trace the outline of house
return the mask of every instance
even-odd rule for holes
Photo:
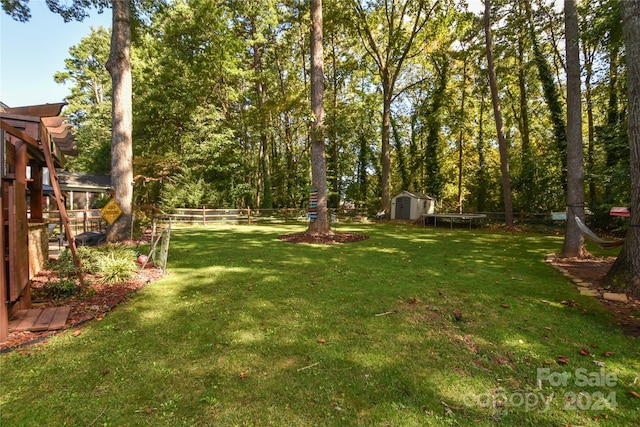
[[[19,310],[31,308],[30,280],[38,266],[48,258],[48,230],[43,215],[44,185],[43,178],[45,169],[54,170],[63,166],[65,155],[75,155],[74,139],[70,125],[65,123],[66,117],[59,116],[65,103],[57,103],[11,108],[0,104],[0,173],[1,177],[0,208],[0,240],[5,256],[0,265],[0,342],[6,341],[8,332],[8,322],[11,315]]]
[[[105,196],[108,190],[111,189],[111,177],[108,175],[98,175],[67,172],[59,172],[58,175],[59,186],[61,191],[67,194],[67,208],[71,210],[78,209],[91,208],[94,202],[97,197]]]
[[[416,220],[420,219],[423,214],[429,214],[434,212],[435,206],[435,199],[429,196],[415,192],[404,191],[391,199],[391,219]]]

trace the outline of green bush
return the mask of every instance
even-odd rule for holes
[[[67,278],[60,278],[56,280],[52,280],[47,283],[46,291],[45,292],[48,297],[53,298],[63,298],[68,297],[74,295],[78,290],[77,282],[73,279]]]
[[[78,271],[73,261],[73,258],[70,250],[68,248],[62,251],[57,260],[48,263],[47,268],[51,270],[60,278],[68,278],[77,276]]]

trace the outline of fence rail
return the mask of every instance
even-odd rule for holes
[[[243,223],[266,222],[303,222],[308,220],[307,209],[301,208],[255,209],[213,209],[203,208],[201,209],[176,209],[167,213],[159,212],[153,214],[154,219],[161,221],[167,221],[170,219],[174,222],[197,223],[205,225],[209,223]],[[358,211],[352,210],[330,210],[332,221],[337,219],[347,222],[362,222],[367,220],[367,216]]]
[[[101,232],[106,230],[107,224],[98,209],[80,209],[78,210],[67,210],[70,225],[74,235],[90,231]],[[43,219],[45,223],[49,224],[49,228],[50,232],[56,232],[60,235],[64,231],[61,222],[60,212],[57,210],[43,212]]]
[[[147,210],[155,222],[162,223],[168,222],[193,224],[230,223],[240,224],[247,223],[277,223],[304,222],[308,221],[307,210],[302,208],[250,209],[216,209],[203,207],[198,209],[179,208],[166,212],[155,210]],[[74,235],[89,231],[105,231],[108,224],[101,215],[99,209],[84,209],[80,210],[67,210]],[[353,209],[330,209],[329,214],[332,222],[357,223],[372,221],[374,217],[368,216],[364,211]],[[548,225],[559,224],[558,219],[554,220],[551,212],[540,212],[536,213],[522,212],[514,212],[514,222],[522,224],[544,224]],[[52,210],[44,213],[44,221],[50,225],[50,231],[59,231],[60,218],[59,211]],[[496,224],[504,223],[505,217],[505,212],[476,212],[487,216],[484,222]]]

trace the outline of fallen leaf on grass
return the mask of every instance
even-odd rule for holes
[[[611,357],[614,353],[615,352],[604,352],[603,351],[602,356],[607,357]]]
[[[567,364],[569,363],[569,359],[564,356],[560,355],[559,357],[558,355],[557,362],[560,364]]]
[[[640,398],[640,394],[639,393],[634,391],[631,391],[629,392],[633,397]]]
[[[255,401],[256,398],[252,396],[246,398],[241,401],[241,404],[245,405],[254,401]]]
[[[590,355],[590,353],[586,348],[585,350],[584,348],[580,350],[580,354],[583,355]]]
[[[320,338],[316,341],[319,343],[323,344],[327,343],[327,340],[323,338]]]
[[[508,304],[502,304],[501,306],[504,308],[508,308],[511,306]]]
[[[77,330],[75,331],[74,331],[72,335],[75,337],[79,336],[82,332],[81,330]]]

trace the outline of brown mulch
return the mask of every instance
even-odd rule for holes
[[[604,287],[602,283],[604,277],[615,261],[615,257],[562,258],[555,256],[549,256],[548,261],[553,267],[567,271],[573,277],[584,281],[590,284],[589,288],[595,290],[599,293],[596,297],[602,304],[608,308],[625,334],[636,337],[640,336],[640,301],[632,298],[626,303],[605,300],[603,297],[603,292],[608,292]]]
[[[0,345],[0,352],[5,352],[40,342],[53,335],[59,334],[66,330],[79,327],[90,320],[102,320],[102,317],[116,306],[124,302],[134,293],[150,283],[157,280],[163,276],[162,270],[158,268],[146,268],[141,270],[130,280],[126,282],[112,284],[102,283],[97,278],[86,275],[84,279],[88,285],[86,291],[70,297],[57,299],[47,299],[44,293],[48,281],[55,277],[51,270],[42,270],[37,276],[32,279],[31,287],[32,291],[32,308],[43,308],[55,306],[70,306],[70,312],[63,330],[34,332],[26,331],[9,333],[8,340]]]
[[[347,243],[355,242],[365,240],[369,238],[367,235],[354,233],[336,233],[324,235],[311,235],[304,232],[296,233],[278,236],[278,239],[285,242],[290,243],[326,244]]]

